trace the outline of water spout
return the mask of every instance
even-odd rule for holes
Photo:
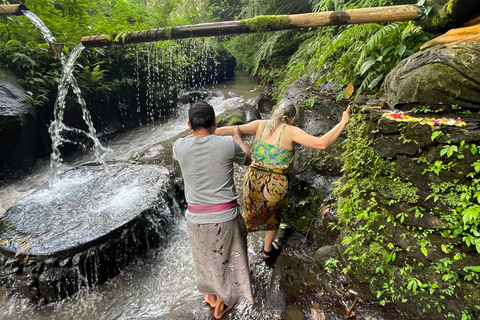
[[[0,5],[0,16],[13,15],[22,15],[24,10],[25,11],[29,9],[28,8],[22,4],[13,4],[9,5]]]

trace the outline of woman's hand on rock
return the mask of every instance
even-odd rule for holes
[[[341,122],[345,122],[345,123],[347,122],[349,118],[350,110],[351,106],[349,105],[346,110],[347,111],[344,111],[342,115],[342,119]]]

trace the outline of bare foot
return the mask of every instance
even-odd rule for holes
[[[204,296],[205,303],[206,301],[211,307],[215,307],[216,299],[217,301],[217,296],[209,294],[208,294]]]
[[[227,312],[233,308],[233,305],[229,306],[226,306],[223,301],[219,298],[218,297],[215,304],[215,308],[214,317],[217,319],[221,319]]]

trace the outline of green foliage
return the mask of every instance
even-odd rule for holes
[[[284,0],[260,0],[256,1],[248,1],[248,4],[244,5],[244,9],[242,11],[240,15],[245,18],[249,18],[261,15],[270,15],[293,14],[311,12],[311,6],[309,0],[300,0],[296,1]]]
[[[341,11],[349,9],[359,8],[374,7],[391,5],[408,4],[413,4],[417,2],[416,0],[359,0],[355,1],[347,0],[311,0],[311,4],[315,11]]]
[[[387,73],[401,60],[419,50],[420,45],[429,40],[431,36],[423,32],[420,27],[416,26],[410,22],[399,22],[385,25],[371,24],[326,27],[308,30],[296,31],[290,31],[288,41],[275,34],[268,34],[262,38],[250,36],[250,45],[244,46],[238,45],[230,52],[241,62],[239,66],[259,76],[262,80],[261,86],[273,86],[279,88],[274,91],[278,100],[286,88],[299,77],[313,75],[317,77],[317,84],[327,81],[334,81],[338,83],[338,99],[344,98],[345,94],[342,89],[352,82],[355,88],[355,98],[362,94],[374,93],[378,91]],[[405,3],[405,1],[367,0],[352,1],[336,0],[311,0],[312,11],[341,10]],[[293,8],[283,5],[285,1],[281,0],[271,1],[254,1],[242,14],[247,17],[265,14],[289,14],[296,13]],[[281,56],[288,63],[285,69],[285,63],[274,63]],[[293,50],[285,50],[285,43],[295,45]],[[303,1],[299,3],[294,2],[297,7],[303,7]],[[252,51],[254,45],[257,49]]]
[[[331,273],[335,271],[337,269],[339,262],[337,259],[333,258],[329,258],[325,263],[324,268],[327,272]]]
[[[152,1],[136,0],[117,0],[83,1],[61,0],[57,1],[43,0],[27,0],[24,4],[44,22],[58,42],[65,44],[64,54],[68,54],[69,49],[79,43],[82,36],[100,34],[104,34],[120,42],[127,32],[183,24],[191,24],[208,21],[209,11],[203,6],[204,0],[156,0]],[[54,97],[53,91],[55,91],[61,69],[61,63],[53,59],[40,31],[24,16],[0,17],[0,66],[13,72],[31,93],[32,100],[43,102]],[[135,49],[114,47],[106,50],[93,48],[83,53],[78,66],[80,87],[86,92],[92,93],[100,100],[115,96],[114,91],[128,89],[127,85],[132,86],[134,74],[133,66],[136,59]]]
[[[211,15],[213,20],[218,21],[227,21],[236,19],[240,14],[243,7],[250,1],[240,0],[206,0],[206,4],[210,9]]]
[[[346,87],[351,82],[355,88],[355,97],[363,93],[372,93],[377,91],[387,73],[402,59],[414,53],[426,39],[420,28],[409,22],[398,22],[383,26],[378,24],[356,25],[337,28],[333,27],[318,32],[314,44],[307,43],[301,46],[291,59],[286,70],[285,80],[281,86],[283,90],[299,76],[313,74],[323,71],[323,75],[318,79],[317,84],[327,81],[335,81]],[[340,89],[338,98],[344,98],[344,92]]]
[[[296,52],[298,47],[304,40],[303,34],[309,33],[305,30],[291,30],[281,32],[258,34],[253,34],[228,38],[228,44],[229,52],[236,58],[238,67],[251,72],[256,75],[261,79],[261,86],[265,87],[271,84],[278,86],[284,77],[284,67],[288,62],[289,57]],[[250,24],[250,28],[254,30],[267,31],[272,23],[276,26],[280,27],[288,25],[288,21],[284,16],[270,17],[257,17],[264,15],[278,15],[302,13],[311,11],[311,7],[308,0],[297,1],[279,0],[270,1],[268,0],[262,0],[258,1],[250,1],[245,7],[240,16],[244,18],[244,22]],[[277,96],[279,92],[275,91],[273,95]]]
[[[431,107],[428,106],[420,106],[412,108],[411,112],[415,114],[422,113],[436,113],[443,112],[443,109],[436,109],[434,110],[429,108]]]
[[[421,201],[433,200],[439,206],[428,210],[419,205],[418,189],[397,177],[391,167],[394,162],[379,157],[374,151],[364,115],[353,114],[347,126],[348,135],[343,156],[345,178],[335,192],[339,195],[338,208],[339,217],[346,234],[342,243],[350,263],[345,270],[353,272],[359,279],[369,280],[373,292],[376,293],[381,305],[397,301],[403,303],[413,301],[423,306],[425,311],[432,309],[448,317],[452,316],[446,311],[441,301],[447,298],[458,296],[464,290],[461,286],[478,285],[480,266],[467,264],[462,271],[467,275],[460,277],[455,265],[467,258],[459,243],[475,248],[480,254],[480,234],[479,230],[480,216],[480,160],[473,162],[465,173],[468,183],[446,182],[430,185],[430,195]],[[457,160],[467,159],[466,153],[477,154],[478,148],[474,143],[458,142],[447,140],[436,156],[451,159],[446,163],[440,160],[429,162],[425,156],[419,156],[416,161],[427,164],[424,174],[431,172],[439,175],[459,165]],[[439,233],[438,229],[417,227],[407,222],[407,219],[420,218],[428,214],[435,215],[444,221],[448,226],[440,232],[446,240],[440,246],[431,240]],[[399,248],[400,243],[396,237],[392,237],[392,230],[401,226],[403,231],[402,238],[409,244],[409,248]],[[417,252],[432,262],[429,267],[413,258],[408,252]],[[391,206],[399,203],[408,204],[408,211],[396,213]],[[432,135],[432,141],[436,141],[445,134],[435,130]],[[408,255],[404,261],[398,261],[398,253],[403,251]],[[463,310],[462,317],[467,319],[472,314],[471,310]],[[473,304],[478,303],[478,297],[470,297]],[[444,254],[443,258],[432,259],[440,253]],[[439,277],[425,276],[437,273]]]

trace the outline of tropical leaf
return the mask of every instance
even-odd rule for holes
[[[361,67],[360,66],[359,74],[362,75],[367,71],[369,70],[371,66],[373,66],[376,62],[376,60],[372,59],[365,61]]]
[[[345,94],[345,98],[348,99],[351,97],[354,91],[354,87],[352,83],[349,83],[345,89],[344,90]]]

